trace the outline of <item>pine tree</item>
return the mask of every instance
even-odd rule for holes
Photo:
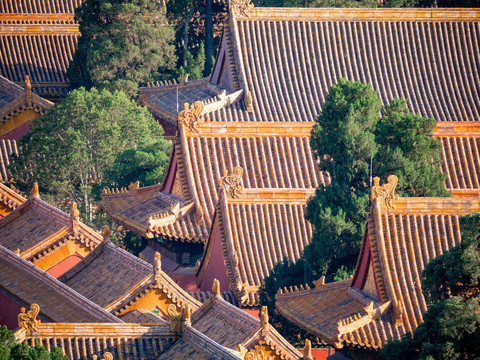
[[[71,84],[75,87],[83,86],[88,89],[93,86],[112,90],[121,90],[132,97],[136,95],[139,84],[143,84],[149,81],[158,80],[172,75],[176,65],[176,57],[174,53],[174,29],[168,25],[164,14],[164,8],[161,0],[86,0],[75,12],[75,17],[78,21],[81,34],[76,51],[67,73]]]

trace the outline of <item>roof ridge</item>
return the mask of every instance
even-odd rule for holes
[[[296,137],[310,137],[310,134],[315,122],[297,122],[299,121],[291,122],[255,121],[221,122],[216,121],[203,121],[198,127],[199,132],[188,132],[188,136],[203,137],[207,136],[212,137],[252,137],[256,136],[261,137],[268,137],[272,136],[277,137],[287,136]]]
[[[225,191],[224,195],[227,203],[270,203],[272,202],[284,204],[289,203],[299,203],[304,204],[315,192],[316,188],[245,188],[239,192],[237,197],[229,197]]]
[[[7,260],[26,270],[33,276],[45,283],[49,284],[53,288],[63,295],[69,298],[72,302],[85,309],[93,315],[100,316],[106,320],[123,323],[120,319],[109,313],[99,306],[69,287],[45,272],[41,270],[34,265],[0,245],[0,251],[1,257],[4,261]]]
[[[281,20],[297,21],[310,20],[337,21],[400,21],[428,21],[432,22],[447,21],[480,21],[480,8],[278,8],[254,7],[244,14],[239,14],[236,20],[255,20],[262,19],[270,21]]]

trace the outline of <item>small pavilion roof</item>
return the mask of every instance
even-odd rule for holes
[[[18,251],[21,256],[26,259],[33,262],[64,246],[70,241],[81,243],[81,246],[92,250],[100,244],[102,240],[102,236],[90,228],[79,221],[78,214],[74,213],[69,215],[40,199],[38,193],[33,194],[6,217],[0,219],[0,244],[12,251]],[[17,195],[19,201],[24,198]]]
[[[287,318],[327,342],[338,347],[345,345],[377,349],[392,338],[399,339],[407,332],[413,332],[423,321],[423,315],[427,309],[421,286],[421,274],[429,260],[460,244],[461,238],[459,216],[480,211],[480,198],[398,198],[393,205],[380,196],[373,200],[366,233],[353,280],[325,285],[321,279],[315,285],[315,289],[301,289],[297,291],[281,291],[277,296],[277,310]]]
[[[31,304],[35,303],[40,306],[40,317],[43,321],[54,322],[121,322],[119,319],[109,313],[71,289],[4,247],[0,245],[0,290],[3,294],[24,306],[28,308]]]

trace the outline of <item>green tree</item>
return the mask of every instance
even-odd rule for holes
[[[68,360],[68,359],[59,348],[54,348],[50,354],[43,346],[41,346],[37,343],[34,348],[25,343],[18,344],[13,333],[4,326],[0,328],[0,360]]]
[[[258,292],[261,306],[267,306],[269,311],[269,320],[282,335],[291,343],[299,347],[303,346],[308,335],[307,332],[296,325],[288,321],[282,316],[275,312],[275,296],[278,290],[281,288],[299,285],[303,284],[304,262],[303,257],[295,263],[290,262],[288,258],[284,258],[282,262],[277,263],[270,272],[269,276],[265,278]]]
[[[172,75],[176,65],[175,49],[173,45],[174,39],[174,29],[169,26],[164,15],[164,8],[161,0],[86,0],[75,12],[75,17],[78,21],[81,34],[75,54],[67,72],[71,84],[75,87],[83,86],[88,89],[93,86],[112,90],[122,90],[132,97],[136,95],[139,84],[149,81],[164,79]]]
[[[146,147],[160,140],[163,130],[146,108],[139,106],[122,92],[103,90],[79,88],[69,93],[66,98],[50,109],[45,116],[39,117],[33,124],[30,132],[21,139],[21,150],[18,158],[14,158],[10,167],[16,185],[23,191],[28,192],[34,181],[38,182],[41,192],[50,195],[52,200],[58,205],[71,200],[89,205],[94,187],[104,183],[105,171],[113,165],[118,154],[128,149],[134,149],[138,146]]]
[[[184,48],[184,54],[186,61],[184,62],[188,65],[185,67],[181,66],[177,72],[178,76],[183,76],[188,74],[190,80],[200,79],[204,77],[204,73],[206,61],[204,43],[202,42],[199,47],[196,58],[194,57],[190,51]]]
[[[465,359],[480,359],[480,316],[478,299],[480,292],[480,214],[473,214],[460,218],[462,237],[462,242],[460,246],[454,248],[429,262],[422,274],[422,288],[429,307],[424,316],[424,322],[415,330],[414,334],[408,333],[400,340],[389,341],[380,352],[382,359],[389,360],[408,358],[414,360],[419,359],[424,360],[435,359],[442,360]]]
[[[150,186],[161,182],[165,171],[169,161],[169,157],[172,147],[172,143],[166,140],[162,139],[154,143],[148,144],[141,144],[136,148],[130,148],[118,154],[114,162],[106,172],[104,184],[114,187],[125,187],[138,180],[142,186]]]
[[[365,223],[369,209],[369,199],[370,187],[369,181],[370,163],[372,159],[374,173],[385,180],[390,173],[399,177],[398,193],[408,196],[450,196],[444,187],[445,175],[441,175],[441,143],[431,135],[437,121],[412,114],[408,109],[404,100],[393,100],[390,105],[382,106],[376,92],[371,89],[370,85],[341,79],[338,84],[332,85],[312,132],[311,145],[320,168],[330,174],[333,186],[321,186],[307,205],[306,217],[314,227],[312,242],[305,250],[306,266],[305,279],[310,282],[324,275],[331,281],[339,270],[352,272],[355,266],[365,228]]]

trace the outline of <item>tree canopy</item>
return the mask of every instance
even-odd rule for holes
[[[16,341],[13,333],[6,328],[6,326],[2,326],[0,329],[0,360],[69,360],[68,356],[64,355],[61,349],[56,347],[49,353],[44,347],[36,344],[34,348],[25,343],[20,344]]]
[[[176,67],[176,60],[174,43],[174,29],[169,26],[164,15],[164,7],[161,0],[85,0],[81,6],[76,9],[75,17],[78,21],[81,34],[76,51],[67,73],[71,84],[75,87],[83,86],[89,88],[93,86],[112,90],[122,90],[130,96],[135,96],[139,85],[148,81],[160,80],[172,75]]]
[[[60,203],[72,200],[87,205],[91,198],[93,190],[104,185],[106,171],[112,167],[119,154],[129,149],[145,149],[157,142],[158,152],[168,151],[170,145],[162,143],[163,130],[146,108],[139,106],[122,92],[103,90],[80,88],[71,92],[67,96],[48,111],[46,115],[38,118],[33,124],[30,132],[21,139],[21,150],[18,158],[14,158],[11,166],[14,177],[15,185],[24,191],[28,191],[36,180],[42,193],[51,194],[53,201]],[[158,161],[164,160],[169,156],[163,153]]]
[[[415,331],[413,335],[409,333],[400,340],[389,341],[381,350],[381,357],[385,360],[407,359],[432,360],[476,359],[480,358],[480,314],[479,310],[480,280],[480,214],[473,214],[460,218],[462,237],[461,245],[430,261],[426,266],[422,274],[422,289],[429,306],[428,310],[424,315],[424,321]]]
[[[382,107],[380,100],[369,84],[340,79],[339,83],[332,86],[312,132],[311,145],[320,168],[330,174],[333,186],[320,186],[315,195],[308,203],[306,217],[314,226],[313,242],[305,249],[306,265],[306,280],[310,282],[324,275],[331,280],[338,271],[353,271],[364,232],[367,215],[369,210],[370,176],[370,163],[372,159],[374,175],[380,176],[385,182],[388,175],[395,174],[400,179],[397,188],[400,194],[410,196],[450,196],[444,187],[445,175],[441,174],[441,143],[431,135],[436,122],[433,118],[423,118],[410,112],[404,100],[393,100],[391,104]]]

